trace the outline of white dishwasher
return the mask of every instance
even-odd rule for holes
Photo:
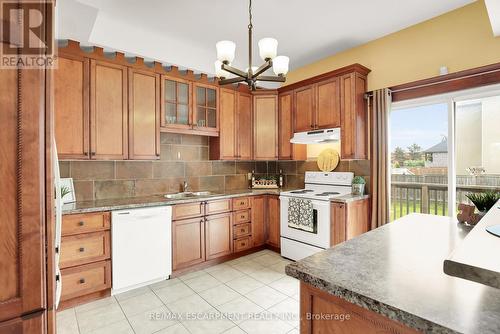
[[[170,206],[113,211],[112,214],[112,294],[117,294],[169,278],[172,272],[171,230],[172,210]]]

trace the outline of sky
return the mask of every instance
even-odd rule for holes
[[[425,150],[437,144],[442,140],[443,136],[447,136],[448,130],[448,115],[447,104],[434,104],[436,105],[421,106],[413,108],[392,110],[390,117],[390,141],[391,153],[395,148],[399,146],[407,151],[407,147],[415,142]]]

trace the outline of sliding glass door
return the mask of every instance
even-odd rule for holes
[[[500,92],[491,91],[492,95],[488,94],[481,96],[457,99],[455,106],[455,142],[456,194],[458,203],[470,203],[465,194],[492,191],[499,191],[500,187]]]
[[[416,105],[407,104],[398,108],[393,108],[390,117],[390,136],[391,168],[390,172],[391,190],[391,221],[413,212],[447,215],[449,167],[448,150],[448,138],[449,126],[448,122],[449,104],[445,102],[429,102],[421,101]]]
[[[389,129],[389,149],[391,153],[390,187],[391,221],[413,212],[426,213],[447,216],[456,216],[458,203],[470,203],[466,197],[469,192],[500,191],[500,86],[492,86],[483,88],[395,103],[391,111]]]

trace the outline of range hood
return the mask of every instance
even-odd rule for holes
[[[340,128],[329,128],[331,129],[315,130],[311,131],[294,133],[294,135],[290,142],[296,144],[318,144],[336,142],[340,141]]]

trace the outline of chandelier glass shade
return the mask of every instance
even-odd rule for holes
[[[277,56],[278,40],[269,37],[263,38],[258,42],[259,51],[259,55],[264,62],[260,67],[252,66],[252,0],[249,0],[249,12],[248,41],[249,57],[248,62],[249,66],[243,71],[236,68],[231,65],[235,57],[236,44],[231,41],[223,40],[216,43],[217,59],[215,63],[215,75],[220,79],[219,84],[224,85],[242,82],[246,82],[251,90],[255,90],[257,81],[285,82],[285,75],[287,74],[289,66],[289,58],[285,56]],[[272,67],[275,76],[266,76],[262,74]],[[231,74],[236,77],[229,78]]]

